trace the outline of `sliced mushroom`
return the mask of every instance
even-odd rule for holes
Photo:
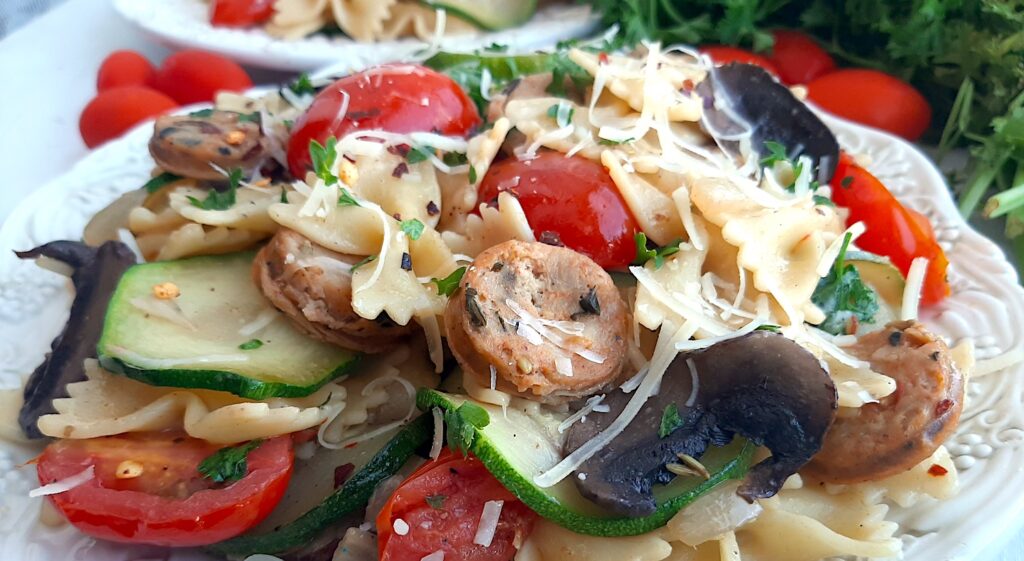
[[[370,353],[385,351],[415,330],[414,324],[403,326],[396,324],[385,315],[375,319],[367,319],[358,315],[352,308],[352,284],[351,267],[363,258],[336,253],[316,244],[293,230],[281,229],[258,254],[254,262],[253,276],[257,285],[272,304],[287,315],[297,327],[317,339],[344,347]]]
[[[479,254],[465,274],[460,288],[450,299],[445,312],[448,345],[466,373],[475,377],[483,387],[493,384],[500,390],[550,402],[557,402],[594,393],[609,386],[619,378],[626,355],[626,340],[629,328],[628,310],[608,273],[589,258],[570,249],[533,242],[510,241],[495,246]]]
[[[67,396],[66,385],[85,380],[84,359],[96,357],[96,347],[101,334],[108,304],[123,274],[136,260],[135,254],[125,244],[113,241],[104,243],[97,248],[73,241],[54,241],[28,251],[15,253],[21,259],[49,258],[69,266],[72,270],[71,278],[76,291],[69,318],[62,332],[52,341],[50,353],[29,378],[24,393],[24,403],[19,414],[19,424],[29,438],[44,438],[36,424],[40,416],[56,412],[52,404],[53,399]]]
[[[915,321],[892,322],[883,329],[863,335],[849,350],[856,356],[869,362],[872,369],[896,379],[897,389],[893,394],[859,408],[854,415],[840,415],[826,436],[822,449],[805,468],[806,473],[823,481],[835,483],[853,483],[881,479],[907,471],[926,459],[955,431],[964,403],[964,378],[953,363],[949,349],[941,339]]]
[[[817,170],[817,180],[824,185],[830,180],[838,163],[839,147],[836,138],[824,123],[788,89],[762,68],[748,64],[734,63],[712,69],[707,79],[698,85],[697,91],[705,99],[704,126],[728,150],[738,154],[738,143],[733,135],[751,134],[753,147],[760,153],[766,153],[764,142],[773,141],[785,145],[789,157],[793,159],[801,155],[809,156]]]
[[[818,359],[790,339],[766,331],[720,342],[704,350],[677,356],[668,368],[657,395],[650,397],[633,422],[618,436],[577,470],[576,484],[582,495],[622,517],[650,515],[657,508],[652,493],[653,485],[668,484],[675,476],[668,464],[679,464],[681,455],[699,459],[710,445],[727,445],[736,433],[770,449],[773,455],[751,468],[737,493],[749,502],[776,494],[789,476],[798,470],[817,452],[836,412],[837,396],[834,384]],[[589,415],[586,423],[575,423],[568,432],[564,452],[571,453],[606,428],[623,410],[633,396],[617,389],[602,402],[610,407],[609,413]],[[663,438],[658,434],[666,411],[675,407],[682,423]]]
[[[149,150],[157,164],[166,171],[185,177],[207,180],[224,180],[224,175],[213,166],[217,166],[224,170],[239,168],[249,172],[257,167],[263,159],[265,153],[262,135],[259,124],[250,120],[242,119],[243,115],[233,112],[212,110],[208,115],[170,115],[159,117],[155,122],[153,135],[150,140]]]

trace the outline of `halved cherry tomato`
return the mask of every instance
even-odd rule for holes
[[[235,27],[248,27],[268,21],[274,14],[274,0],[212,0],[210,4],[210,21],[214,26]]]
[[[145,57],[136,51],[128,50],[119,50],[113,52],[103,60],[97,74],[97,90],[101,91],[115,87],[128,86],[146,86],[152,79],[155,74],[155,68]]]
[[[934,304],[943,300],[950,292],[946,276],[948,261],[942,249],[937,242],[932,228],[926,217],[902,206],[883,184],[869,172],[856,164],[850,156],[843,153],[832,181],[832,198],[837,205],[848,208],[850,212],[848,223],[864,222],[867,232],[856,241],[862,249],[888,257],[905,275],[915,257],[924,257],[930,259],[922,292],[922,304]]]
[[[780,71],[773,62],[765,57],[740,48],[716,45],[700,46],[700,52],[708,55],[716,65],[724,65],[735,62],[757,65],[763,68],[778,77]]]
[[[798,31],[778,30],[773,33],[774,43],[770,57],[771,61],[778,70],[778,75],[783,82],[790,85],[806,84],[819,77],[835,70],[836,64],[834,60],[811,36]]]
[[[931,108],[926,99],[911,85],[897,78],[879,71],[867,69],[843,69],[817,78],[808,84],[808,98],[822,108],[834,114],[860,123],[887,131],[912,141],[917,140],[929,126],[931,119]]]
[[[445,450],[437,459],[424,465],[399,486],[382,509],[376,520],[380,561],[419,561],[424,557],[437,551],[443,551],[445,561],[509,561],[515,556],[516,550],[529,534],[537,516],[497,481],[477,458]],[[489,546],[473,543],[486,501],[503,501],[496,530]]]
[[[82,139],[90,149],[107,141],[120,136],[138,123],[177,107],[174,100],[160,92],[143,86],[123,86],[102,91],[86,105],[80,116],[79,127]]]
[[[293,465],[292,439],[288,436],[273,438],[265,441],[247,455],[247,473],[242,479],[226,484],[217,484],[199,474],[197,467],[202,460],[219,450],[221,446],[174,433],[133,434],[80,440],[59,440],[49,445],[38,459],[37,468],[40,482],[46,484],[65,479],[94,466],[94,478],[65,492],[49,496],[52,502],[77,529],[91,536],[112,541],[182,547],[208,545],[239,535],[264,519],[281,499],[289,481]],[[115,473],[125,460],[142,465],[142,475],[132,478],[117,478]]]
[[[183,50],[170,55],[164,60],[153,79],[153,87],[165,93],[182,105],[207,101],[212,101],[219,91],[241,92],[252,87],[252,81],[243,68],[233,61],[221,55],[199,50]]]
[[[345,77],[333,83],[318,94],[306,112],[295,122],[288,146],[288,166],[295,177],[303,177],[311,167],[309,152],[310,139],[315,139],[323,145],[330,136],[339,138],[355,130],[381,130],[398,133],[425,131],[448,135],[466,135],[482,121],[475,106],[459,85],[450,78],[426,67],[410,64],[391,64],[376,67]],[[346,112],[341,113],[346,96],[348,100]]]
[[[509,192],[518,199],[537,239],[555,238],[566,246],[592,258],[598,264],[607,269],[624,268],[636,258],[635,234],[641,230],[607,171],[601,164],[578,156],[567,157],[557,152],[539,152],[536,158],[530,160],[506,159],[493,164],[483,178],[479,190],[479,202],[490,203],[496,202],[499,192]]]

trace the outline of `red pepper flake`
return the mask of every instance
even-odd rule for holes
[[[682,84],[682,86],[680,90],[682,93],[689,94],[696,88],[693,81],[689,79],[685,79]]]
[[[951,399],[944,399],[939,401],[936,405],[935,409],[935,413],[936,417],[939,417],[946,413],[950,409],[951,409],[954,403]]]
[[[935,477],[939,477],[944,476],[948,473],[947,469],[937,464],[933,464],[928,471],[929,475],[931,475]]]
[[[538,241],[544,244],[553,246],[564,247],[564,244],[561,239],[558,233],[550,230],[544,230],[538,238]]]
[[[431,216],[435,216],[439,214],[440,210],[437,204],[433,201],[429,201],[426,207],[427,213]]]
[[[399,144],[397,145],[392,145],[387,147],[387,151],[392,154],[398,155],[406,158],[411,148],[408,144]]]
[[[603,52],[599,53],[598,58],[599,64],[608,64],[609,60],[608,54],[606,52]]]
[[[355,465],[352,463],[348,463],[337,466],[334,471],[334,488],[336,489],[344,485],[353,474],[355,470]]]
[[[349,444],[344,447],[345,449],[349,449],[354,448],[359,445],[359,442],[354,442]]]
[[[400,162],[394,169],[392,172],[392,176],[396,178],[400,178],[404,175],[409,172],[409,168],[406,162]]]

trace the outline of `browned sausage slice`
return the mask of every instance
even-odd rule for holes
[[[360,257],[335,253],[316,244],[295,231],[282,228],[258,254],[254,262],[253,276],[257,285],[274,306],[287,315],[298,328],[317,339],[344,347],[370,353],[385,351],[413,331],[416,325],[399,326],[385,316],[374,320],[366,319],[356,314],[351,305],[352,293],[350,267],[359,261]]]
[[[869,362],[873,370],[894,378],[898,386],[895,392],[876,403],[864,405],[852,416],[838,416],[825,439],[823,448],[803,471],[826,482],[851,483],[882,479],[908,470],[927,458],[955,431],[964,403],[964,378],[953,363],[948,347],[941,339],[916,322],[903,321],[890,323],[886,328],[865,335],[850,349],[854,355]]]
[[[258,124],[248,120],[240,120],[240,113],[213,110],[208,116],[198,115],[171,115],[159,117],[154,126],[154,133],[150,140],[149,150],[157,164],[166,171],[185,177],[208,180],[224,180],[224,175],[215,169],[211,163],[225,170],[240,168],[246,171],[254,169],[264,157],[264,149],[262,135]]]
[[[629,321],[628,311],[610,276],[589,258],[570,249],[531,242],[510,241],[495,246],[479,254],[465,274],[460,288],[450,299],[445,314],[448,344],[463,369],[485,387],[490,387],[493,366],[496,388],[507,392],[554,402],[591,394],[610,386],[619,378],[625,360]]]

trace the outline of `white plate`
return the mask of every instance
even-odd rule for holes
[[[152,129],[148,123],[91,153],[68,173],[35,192],[18,207],[0,230],[0,387],[13,387],[38,364],[67,316],[72,295],[62,278],[13,257],[11,249],[27,249],[49,240],[78,238],[88,218],[123,192],[139,187],[147,178],[153,165],[145,147]],[[1024,509],[1024,478],[1019,476],[1024,460],[1024,368],[1020,364],[1011,371],[990,375],[968,384],[969,402],[956,435],[947,444],[961,473],[962,491],[958,497],[941,503],[925,502],[912,509],[894,509],[893,517],[900,522],[908,561],[969,560],[986,546],[1018,528]],[[1018,284],[1016,274],[996,245],[971,229],[958,214],[939,173],[916,148],[892,136],[830,117],[824,118],[847,150],[872,156],[871,168],[905,204],[929,216],[952,264],[948,273],[954,293],[941,307],[926,310],[926,321],[954,343],[965,337],[974,337],[981,359],[1024,345],[1024,292]],[[37,484],[32,467],[15,467],[35,453],[30,449],[0,442],[0,558],[21,561],[74,559],[81,561],[169,559],[193,561],[205,558],[197,552],[155,552],[149,549],[94,542],[68,527],[53,529],[37,523],[41,499],[28,500],[26,492]]]
[[[331,65],[341,68],[358,67],[397,60],[405,60],[425,47],[426,43],[413,38],[377,43],[358,43],[341,36],[332,37],[316,34],[300,40],[285,41],[271,36],[261,29],[235,29],[212,26],[207,19],[208,4],[200,0],[114,0],[115,9],[128,20],[159,40],[176,47],[195,48],[218,52],[245,64],[282,70],[308,71]],[[599,20],[588,7],[571,3],[550,6],[539,10],[525,26],[508,30],[457,37],[447,37],[441,42],[444,49],[465,51],[480,48],[495,43],[507,45],[511,51],[529,51],[553,45],[559,40],[585,36],[596,29]]]

